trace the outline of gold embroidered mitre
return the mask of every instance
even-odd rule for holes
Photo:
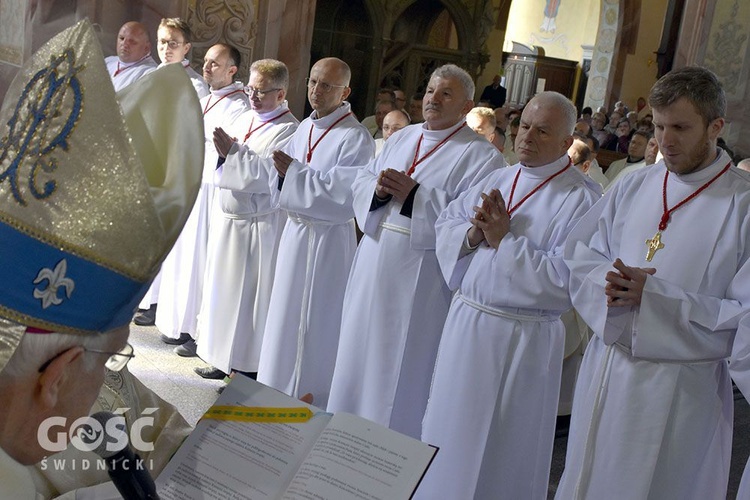
[[[72,333],[103,332],[128,323],[138,303],[178,235],[194,203],[200,183],[204,147],[203,122],[198,99],[182,65],[169,65],[149,74],[115,95],[96,36],[89,22],[85,20],[55,36],[26,63],[12,83],[0,109],[0,260],[0,318],[33,328]],[[5,364],[19,337],[5,320],[0,327],[0,369]]]

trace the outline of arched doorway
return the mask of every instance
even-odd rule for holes
[[[337,57],[348,63],[352,71],[351,87],[352,92],[349,98],[353,111],[359,119],[369,115],[368,96],[369,83],[372,78],[373,65],[379,62],[379,51],[375,50],[376,34],[371,8],[365,0],[323,0],[317,2],[311,52],[311,65],[323,57]],[[308,104],[306,104],[306,114],[312,111]]]
[[[397,2],[382,0],[318,0],[312,46],[312,63],[320,57],[331,56],[341,57],[353,68],[351,107],[360,118],[372,114],[377,88],[388,85],[401,88],[408,95],[423,91],[430,74],[437,66],[450,62],[458,64],[475,76],[480,65],[484,62],[474,33],[476,22],[468,4],[459,0],[404,0]]]

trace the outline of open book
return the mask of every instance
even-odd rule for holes
[[[436,448],[356,416],[343,413],[332,415],[238,374],[218,399],[215,406],[235,406],[310,409],[313,417],[303,423],[264,423],[226,420],[202,419],[155,482],[162,500],[225,499],[326,499],[393,500],[410,498],[437,452]]]

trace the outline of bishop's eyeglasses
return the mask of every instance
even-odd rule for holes
[[[244,88],[244,92],[250,97],[256,96],[260,101],[267,95],[272,92],[282,90],[281,88],[275,88],[263,90],[252,88],[254,87],[246,86]]]
[[[127,365],[130,360],[135,357],[134,350],[131,344],[127,343],[120,351],[116,352],[106,351],[87,348],[82,346],[85,352],[103,354],[108,354],[109,357],[105,363],[106,368],[112,371],[120,371]],[[59,353],[48,360],[38,369],[41,374],[55,359],[67,351],[67,349]]]

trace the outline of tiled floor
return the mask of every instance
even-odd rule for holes
[[[165,345],[159,338],[159,333],[155,327],[141,327],[131,324],[131,333],[130,342],[134,346],[136,356],[128,366],[139,379],[163,398],[176,406],[190,424],[194,426],[201,416],[214,402],[218,396],[217,389],[225,384],[221,381],[203,379],[193,372],[193,368],[207,365],[198,358],[182,358],[172,352],[174,346]],[[730,475],[728,499],[734,499],[741,475],[750,450],[750,442],[748,430],[750,426],[750,407],[744,399],[739,398],[735,403],[735,436],[733,444],[732,470]],[[553,498],[564,464],[564,458],[567,436],[563,435],[556,438],[551,470],[549,498]]]
[[[205,411],[212,405],[218,396],[217,389],[225,383],[221,381],[203,379],[193,372],[194,367],[207,365],[198,358],[182,358],[173,352],[174,347],[163,343],[160,339],[156,327],[140,327],[131,323],[130,343],[134,346],[136,356],[127,367],[146,385],[164,399],[176,406],[190,424],[194,425]]]

